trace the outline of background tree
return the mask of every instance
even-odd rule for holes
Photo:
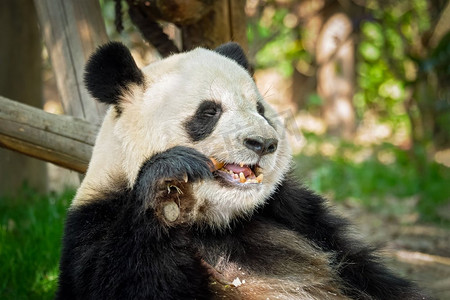
[[[162,56],[165,57],[172,53],[189,50],[200,46],[213,49],[221,44],[232,40],[240,43],[245,49],[247,48],[245,5],[245,0],[225,0],[221,1],[201,0],[194,0],[190,1],[178,0],[159,1],[155,0],[127,0],[128,13],[132,21],[141,32],[144,38],[159,51]],[[179,30],[179,35],[175,41],[169,39],[163,31],[161,22],[168,22],[174,24]],[[122,0],[114,0],[116,13],[115,24],[118,31],[122,31]]]
[[[0,95],[25,103],[32,106],[41,108],[43,104],[42,99],[42,61],[41,57],[42,45],[35,8],[32,0],[5,0],[0,2],[0,22],[2,30],[0,53],[0,59],[2,66],[0,70]],[[43,193],[46,192],[47,183],[46,170],[46,165],[43,161],[4,149],[0,149],[0,195],[15,193],[25,181],[33,188]]]

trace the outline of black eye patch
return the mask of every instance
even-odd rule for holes
[[[208,100],[204,100],[199,106],[196,111],[194,115],[187,120],[184,124],[186,130],[190,137],[194,142],[202,140],[209,136],[214,130],[221,115],[223,110],[221,104],[214,101]]]
[[[275,128],[274,124],[265,114],[265,109],[264,105],[260,102],[257,102],[257,111],[268,123],[268,124],[274,128]]]
[[[265,109],[261,102],[257,102],[257,111],[260,115],[264,117],[265,111]]]

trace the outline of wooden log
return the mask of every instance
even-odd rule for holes
[[[85,119],[91,122],[98,122],[107,110],[105,106],[91,99],[83,83],[84,65],[89,56],[97,46],[106,43],[108,39],[100,8],[98,1],[88,0],[34,0],[45,42],[51,61],[65,114]]]
[[[0,146],[40,159],[44,160],[69,169],[82,173],[86,171],[88,163],[90,159],[98,127],[84,120],[70,116],[51,114],[39,109],[10,100],[0,96]]]

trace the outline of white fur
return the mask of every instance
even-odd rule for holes
[[[197,202],[197,207],[204,206],[210,209],[204,214],[194,210],[193,218],[220,228],[227,225],[232,218],[252,213],[256,207],[264,203],[289,169],[290,153],[283,126],[277,119],[275,112],[265,103],[250,75],[234,61],[212,51],[199,48],[189,52],[176,55],[150,65],[143,69],[145,76],[145,87],[133,85],[129,87],[120,104],[122,112],[118,118],[114,109],[109,109],[100,130],[86,176],[79,189],[73,205],[77,205],[95,198],[95,194],[106,188],[113,188],[113,178],[125,178],[130,188],[134,185],[140,168],[145,161],[153,155],[177,145],[192,147],[209,157],[228,162],[251,164],[258,163],[263,169],[264,179],[262,184],[254,184],[241,188],[224,187],[215,180],[202,181],[194,184],[193,189]],[[213,133],[204,140],[193,143],[185,131],[183,123],[195,112],[199,104],[205,100],[215,100],[222,104],[224,111]],[[243,145],[243,139],[252,135],[258,135],[268,138],[278,138],[278,148],[275,153],[266,155],[258,162],[259,157]],[[273,128],[256,110],[256,101],[262,102],[266,110],[266,116],[272,120]]]

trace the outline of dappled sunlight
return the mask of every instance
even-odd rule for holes
[[[343,157],[349,161],[357,163],[363,162],[371,157],[375,154],[380,163],[387,164],[392,164],[395,160],[395,156],[391,150],[383,150],[375,153],[372,148],[383,143],[389,143],[393,145],[403,146],[408,144],[408,138],[406,129],[402,130],[393,131],[391,127],[387,124],[379,123],[377,119],[372,117],[370,114],[366,114],[367,118],[362,121],[355,134],[354,138],[351,142],[355,147],[342,149],[341,153]],[[298,129],[303,133],[308,133],[304,140],[304,144],[293,154],[314,155],[318,154],[329,157],[334,156],[339,148],[339,139],[334,139],[334,142],[325,136],[327,127],[323,119],[307,113],[301,110],[295,117],[295,123]],[[322,142],[311,142],[308,138],[309,133],[321,137]]]
[[[291,28],[291,29],[298,25],[298,21],[299,21],[298,17],[294,14],[293,13],[289,13],[284,17],[283,22],[283,23],[287,28]]]
[[[394,163],[396,159],[395,155],[393,151],[387,149],[383,149],[377,153],[377,159],[382,163],[386,165]]]
[[[335,155],[337,150],[337,147],[333,144],[329,142],[324,142],[319,146],[319,150],[321,155],[331,157]]]
[[[404,90],[401,86],[401,83],[395,80],[391,79],[381,84],[378,90],[379,95],[385,98],[391,98],[397,100],[403,100],[405,96],[405,94]]]
[[[289,110],[291,114],[295,114],[295,108],[286,101],[290,96],[292,81],[284,77],[281,73],[274,69],[267,69],[263,70],[257,70],[254,75],[255,79],[258,89],[265,100],[275,107],[278,112]]]
[[[52,268],[48,270],[44,271],[42,270],[38,270],[35,275],[35,281],[32,286],[32,291],[37,295],[50,294],[54,293],[54,289],[57,284],[59,272],[59,263],[56,262]]]
[[[434,160],[438,163],[443,165],[447,167],[450,167],[450,149],[444,149],[446,150],[437,151],[434,156]]]
[[[450,258],[446,257],[438,256],[419,252],[403,250],[396,250],[392,253],[393,257],[394,255],[398,260],[414,264],[432,264],[437,263],[442,264],[448,266],[450,266]]]
[[[56,114],[64,114],[63,108],[60,101],[51,99],[46,101],[45,101],[43,109],[47,112],[49,113]]]
[[[345,149],[343,152],[343,156],[347,161],[352,162],[358,164],[362,163],[368,160],[373,157],[374,151],[372,148],[363,148],[358,150],[352,149]]]
[[[358,144],[365,146],[367,146],[379,144],[388,140],[388,138],[392,136],[392,128],[387,124],[380,123],[376,117],[370,113],[366,113],[364,118],[357,130],[356,135],[354,141]]]
[[[307,113],[305,111],[301,111],[297,114],[296,118],[296,122],[301,130],[307,132],[313,133],[318,135],[322,135],[325,134],[326,130],[326,125],[323,120],[323,119]]]
[[[320,64],[324,63],[330,59],[340,48],[342,43],[346,41],[352,30],[352,25],[350,20],[346,14],[342,13],[336,13],[331,17],[329,18],[325,24],[321,34],[319,37],[319,43],[316,48],[320,49],[317,54],[317,59]]]

